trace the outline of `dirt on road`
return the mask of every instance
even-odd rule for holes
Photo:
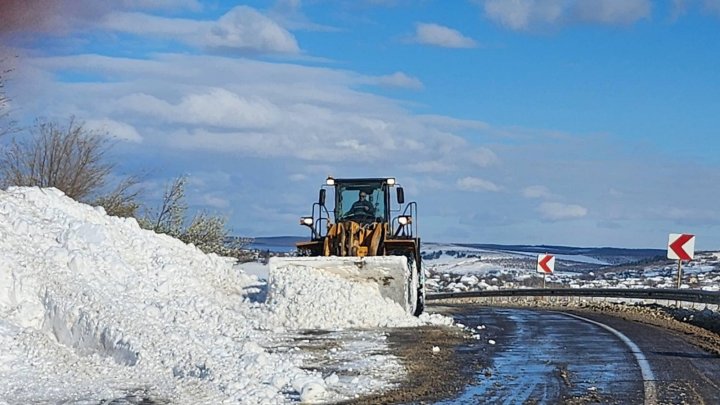
[[[394,389],[378,394],[344,402],[341,404],[394,404],[411,403],[416,404],[431,403],[441,399],[450,397],[459,392],[475,380],[477,372],[485,367],[488,356],[487,349],[467,331],[457,327],[427,327],[394,329],[388,333],[388,342],[392,353],[402,361],[408,372],[408,377],[405,383]]]

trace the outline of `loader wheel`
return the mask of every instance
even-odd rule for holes
[[[410,281],[408,284],[408,303],[409,313],[417,316],[418,306],[420,299],[419,294],[419,277],[417,267],[413,261],[408,260],[408,265],[410,273]]]
[[[420,287],[418,287],[417,297],[417,301],[414,313],[413,315],[415,316],[419,316],[424,312],[425,304],[425,293],[424,288]]]

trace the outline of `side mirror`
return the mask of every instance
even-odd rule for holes
[[[404,191],[402,187],[399,187],[395,190],[397,190],[397,200],[399,204],[403,204],[404,202]]]
[[[319,197],[318,201],[320,206],[324,206],[325,205],[326,195],[326,191],[324,188],[319,190]]]

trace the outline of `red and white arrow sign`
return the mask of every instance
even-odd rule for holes
[[[686,260],[693,260],[694,254],[695,236],[690,234],[670,234],[669,237],[667,259]]]
[[[555,261],[555,257],[552,255],[546,254],[542,254],[538,256],[537,263],[537,272],[545,274],[552,274],[554,270]]]

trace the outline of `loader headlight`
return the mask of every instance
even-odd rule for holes
[[[300,224],[306,226],[312,226],[313,224],[313,218],[311,217],[301,217],[300,220]]]
[[[333,177],[329,176],[328,176],[326,180],[326,185],[333,186],[335,185],[335,179]]]
[[[410,216],[399,216],[398,219],[399,224],[403,225],[407,225],[411,223],[412,223],[412,217]]]
[[[396,183],[396,182],[395,178],[387,178],[386,183],[391,186],[395,185]]]

